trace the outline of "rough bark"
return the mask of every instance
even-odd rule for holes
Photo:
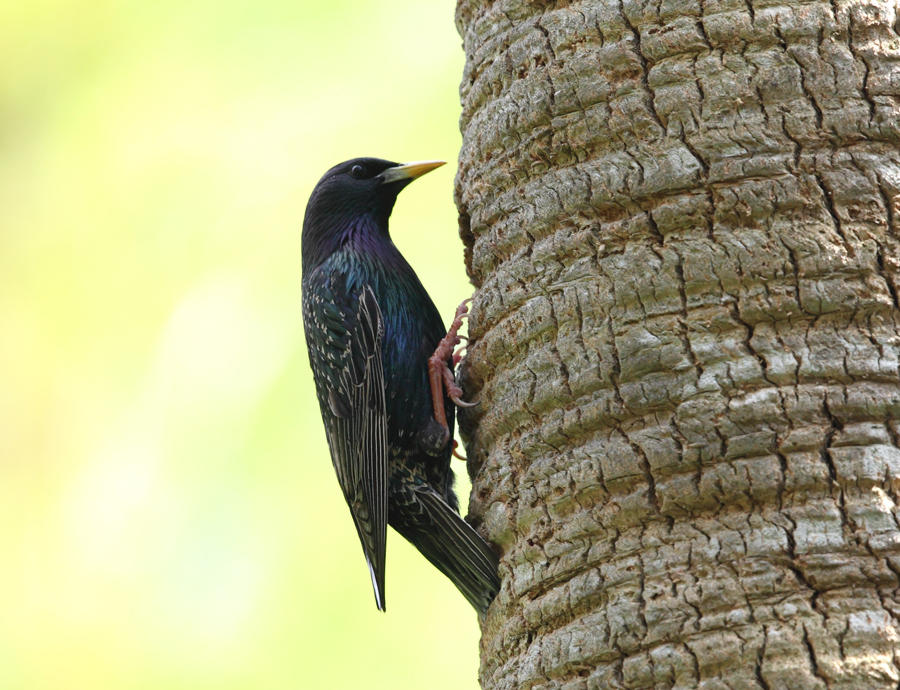
[[[894,688],[900,680],[900,369],[900,18],[897,0],[611,0],[578,2],[458,0],[457,19],[467,58],[462,87],[462,149],[456,189],[468,269],[477,288],[464,376],[468,394],[482,403],[461,417],[474,481],[471,512],[502,551],[502,590],[483,624],[481,682],[486,688],[679,687],[730,688]]]

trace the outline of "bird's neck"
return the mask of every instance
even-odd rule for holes
[[[369,216],[359,216],[352,219],[336,223],[330,227],[305,227],[302,239],[302,259],[304,272],[315,269],[337,253],[352,254],[388,268],[395,265],[398,267],[405,262],[390,238],[387,227],[387,220],[376,219]]]

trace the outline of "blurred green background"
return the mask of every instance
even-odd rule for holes
[[[0,3],[0,597],[0,685],[4,690],[140,688],[476,688],[478,630],[475,614],[454,587],[393,532],[388,541],[387,614],[376,612],[365,562],[329,461],[303,342],[300,312],[299,239],[305,201],[319,176],[332,164],[360,154],[407,160],[439,157],[451,162],[402,193],[393,217],[392,234],[447,317],[471,290],[465,279],[452,196],[453,169],[459,145],[457,88],[464,60],[453,22],[453,3],[416,0],[241,1],[34,0]]]

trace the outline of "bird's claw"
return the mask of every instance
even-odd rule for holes
[[[455,350],[452,355],[452,365],[454,369],[458,366],[468,348],[469,340],[468,336],[462,336],[458,335],[457,338],[461,341],[465,341],[465,344]]]
[[[447,395],[453,403],[460,407],[468,408],[476,406],[479,402],[466,402],[462,398],[463,391],[456,382],[453,374],[449,367],[445,366],[443,370],[443,382]]]
[[[469,297],[459,305],[446,335],[439,343],[428,363],[430,384],[431,388],[434,417],[436,421],[449,431],[444,403],[445,394],[455,404],[460,407],[474,407],[478,402],[467,402],[462,399],[463,392],[456,382],[452,369],[448,365],[448,360],[455,369],[462,357],[462,353],[468,345],[469,338],[458,334],[463,320],[468,314],[468,304],[473,300]],[[466,345],[458,350],[454,350],[465,339]]]

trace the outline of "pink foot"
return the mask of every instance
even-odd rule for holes
[[[457,335],[463,320],[468,314],[468,304],[472,298],[463,301],[458,308],[453,321],[446,335],[439,343],[433,355],[429,358],[428,365],[433,407],[434,418],[450,435],[444,405],[444,393],[452,400],[455,405],[462,407],[474,407],[477,403],[467,402],[461,399],[463,392],[456,382],[453,371],[447,363],[449,359],[455,368],[462,356],[461,351],[453,351],[463,339],[468,340],[465,336]]]

